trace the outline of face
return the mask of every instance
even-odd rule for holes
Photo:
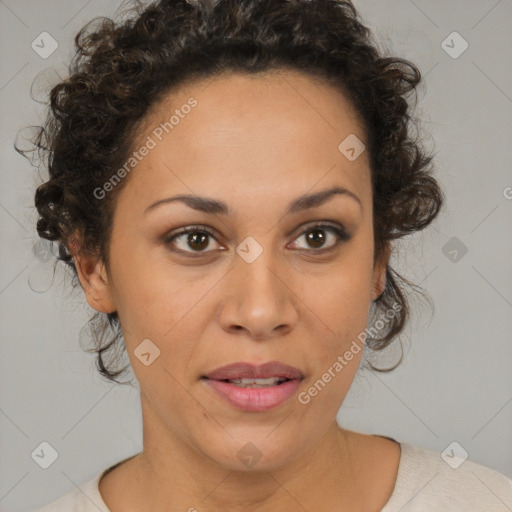
[[[347,158],[337,147],[351,134],[366,143],[366,136],[352,106],[337,89],[299,73],[275,72],[263,76],[223,75],[210,82],[196,82],[181,86],[150,111],[135,148],[140,156],[117,200],[109,249],[110,263],[108,273],[101,262],[74,258],[89,303],[99,311],[118,311],[131,364],[140,386],[143,403],[145,447],[151,442],[183,447],[226,468],[241,469],[238,451],[250,441],[261,455],[258,469],[281,466],[317,443],[331,426],[354,378],[363,351],[352,350],[352,360],[342,357],[353,346],[362,346],[361,335],[367,325],[370,304],[383,290],[386,262],[373,266],[372,198],[368,155],[364,151],[355,160]],[[219,367],[238,362],[260,365],[274,360],[298,369],[303,376],[280,402],[263,410],[244,410],[223,397],[204,377]],[[217,205],[166,199],[180,195],[205,198],[224,204],[226,212]],[[322,201],[296,200],[336,188],[339,192],[324,196]],[[267,406],[271,391],[257,390]],[[245,396],[256,391],[244,389]]]

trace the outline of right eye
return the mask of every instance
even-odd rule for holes
[[[209,245],[209,238],[215,238],[214,234],[206,227],[198,225],[194,225],[186,228],[174,233],[171,233],[165,237],[164,242],[166,245],[171,246],[170,248],[173,252],[186,253],[192,254],[197,253],[213,252],[205,250]],[[177,245],[181,245],[182,247],[174,248],[172,246],[176,247]],[[198,250],[187,250],[190,248],[196,249]],[[179,240],[179,244],[175,242]],[[186,238],[185,235],[189,235]]]

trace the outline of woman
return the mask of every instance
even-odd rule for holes
[[[333,0],[211,1],[161,0],[150,5],[126,22],[103,21],[96,29],[80,31],[70,77],[52,89],[48,123],[35,144],[48,151],[50,179],[36,190],[39,236],[59,243],[59,258],[72,268],[99,319],[106,319],[117,334],[104,345],[102,324],[97,328],[98,366],[102,375],[114,381],[124,370],[105,364],[104,353],[124,343],[140,389],[143,418],[143,451],[105,470],[79,488],[42,508],[42,512],[103,510],[113,512],[150,511],[347,511],[506,510],[512,508],[512,481],[498,472],[467,460],[455,469],[434,452],[389,438],[355,432],[338,426],[335,417],[352,383],[364,351],[384,349],[404,328],[410,312],[399,282],[406,281],[388,266],[394,240],[427,227],[443,205],[443,194],[431,172],[431,159],[409,133],[410,112],[406,97],[421,81],[417,68],[406,60],[381,56],[350,2]],[[376,328],[367,330],[368,320],[377,318]]]

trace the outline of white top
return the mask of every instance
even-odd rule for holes
[[[401,441],[401,454],[396,482],[392,495],[381,512],[498,512],[512,512],[512,479],[495,470],[473,462],[467,459],[455,470],[442,458],[440,453]],[[124,460],[104,470],[77,489],[73,490],[34,512],[110,512],[103,500],[98,488],[98,482],[105,473],[126,460]]]

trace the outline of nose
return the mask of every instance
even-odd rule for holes
[[[285,271],[264,251],[255,261],[249,263],[240,258],[236,258],[233,269],[228,274],[225,279],[223,293],[226,298],[222,303],[219,318],[222,328],[232,334],[243,331],[252,339],[261,341],[286,334],[293,329],[298,319],[298,310],[297,305],[299,301],[294,291],[294,278],[289,271]]]

